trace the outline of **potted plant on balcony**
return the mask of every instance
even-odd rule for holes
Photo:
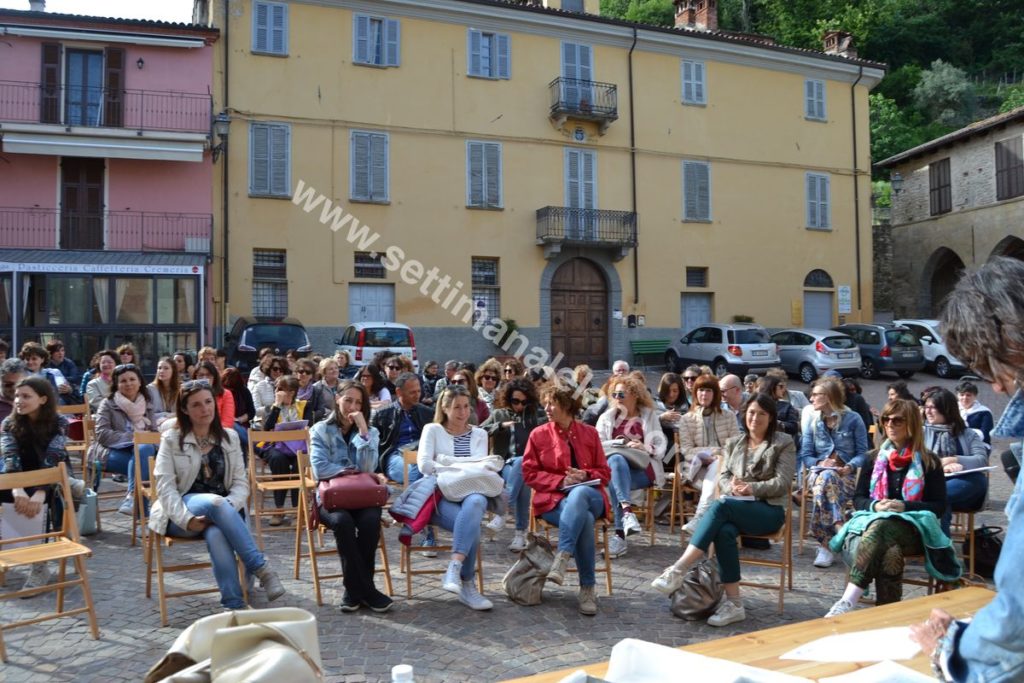
[[[499,347],[503,347],[506,342],[511,339],[518,329],[518,324],[514,319],[506,318],[501,320],[504,326],[504,330],[500,335],[496,335],[492,342]]]

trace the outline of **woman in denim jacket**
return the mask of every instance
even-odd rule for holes
[[[835,558],[827,545],[845,521],[845,510],[848,502],[852,499],[857,479],[857,470],[865,465],[868,446],[867,433],[861,416],[845,406],[844,388],[840,379],[823,376],[812,385],[811,402],[814,409],[812,420],[801,441],[800,458],[805,469],[804,490],[812,492],[810,519],[811,536],[820,544],[813,565],[822,568],[831,567]]]
[[[1020,681],[1024,676],[1024,586],[1018,572],[1024,561],[1024,481],[1019,478],[1006,507],[1008,525],[1000,557],[995,570],[996,595],[990,604],[978,611],[970,622],[957,621],[945,610],[935,609],[926,623],[912,626],[912,637],[932,659],[934,671],[940,680],[970,683]],[[1024,438],[1024,263],[1015,259],[995,256],[977,271],[962,277],[949,298],[942,316],[942,332],[949,350],[977,373],[988,378],[997,392],[1014,394],[993,432],[998,437]]]

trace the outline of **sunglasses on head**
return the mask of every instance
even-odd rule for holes
[[[880,424],[885,425],[901,426],[906,423],[906,419],[902,416],[896,415],[890,416],[882,416],[880,419]]]
[[[211,381],[207,379],[197,379],[184,382],[181,386],[181,390],[187,392],[195,389],[206,388],[211,388]]]
[[[114,367],[114,372],[120,372],[128,370],[136,370],[137,366],[133,363],[126,363],[124,364],[120,364]]]

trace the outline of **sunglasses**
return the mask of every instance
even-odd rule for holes
[[[618,391],[620,392],[613,392],[611,395],[612,397],[617,399],[621,399],[625,398],[627,394],[623,391]]]
[[[508,402],[512,405],[526,405],[527,401],[521,399],[513,398]]]
[[[126,363],[124,364],[120,364],[114,367],[114,372],[120,372],[128,370],[136,370],[137,366],[133,363]]]
[[[482,375],[482,380],[498,381],[499,379],[497,376],[493,375]]]
[[[211,382],[207,379],[197,379],[184,382],[181,386],[181,390],[185,392],[196,389],[207,388],[211,388]]]
[[[284,372],[284,369],[279,366],[273,366],[270,368],[270,372]]]
[[[691,382],[696,380],[698,376],[683,376],[682,379],[686,382]]]
[[[386,366],[387,369],[396,370],[401,370],[403,366],[395,364],[391,364]]]
[[[451,380],[450,384],[455,385],[465,385],[467,384],[467,380],[463,379],[455,379]]]
[[[504,368],[503,372],[505,373],[503,374],[514,374],[514,372],[515,372],[513,368]]]
[[[298,370],[297,370],[296,374],[301,375],[312,375],[312,372],[306,369],[300,369]]]
[[[901,416],[882,416],[879,421],[883,425],[903,426],[906,422],[906,419]]]

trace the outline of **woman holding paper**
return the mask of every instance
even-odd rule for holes
[[[740,435],[735,413],[723,406],[718,377],[712,375],[699,375],[693,385],[694,399],[690,409],[679,422],[680,443],[683,461],[681,467],[682,478],[701,490],[700,498],[693,518],[683,526],[682,533],[688,536],[692,535],[715,498],[718,469],[718,458],[722,452],[722,447],[731,439]],[[688,368],[683,376],[690,376],[692,368]]]
[[[784,525],[795,466],[795,447],[792,437],[778,430],[776,400],[760,392],[744,403],[744,415],[747,434],[729,440],[725,447],[717,483],[723,496],[713,502],[697,527],[683,555],[651,583],[652,587],[669,596],[681,587],[689,568],[705,557],[709,547],[714,542],[725,595],[707,622],[711,626],[723,626],[746,619],[739,588],[740,574],[737,537],[742,534],[768,534],[777,532]]]
[[[547,579],[560,586],[563,582],[568,560],[574,556],[579,574],[578,610],[589,617],[597,613],[595,569],[596,559],[594,528],[596,520],[604,517],[610,506],[605,488],[610,481],[611,475],[597,430],[574,419],[580,409],[581,398],[572,388],[553,383],[542,389],[541,398],[549,422],[531,431],[523,459],[523,474],[526,484],[535,491],[532,513],[559,528],[558,547]]]
[[[300,385],[298,379],[290,375],[277,378],[275,385],[274,403],[269,409],[264,420],[264,431],[274,431],[277,425],[302,421],[309,425],[313,416],[310,402],[296,398]],[[296,455],[287,443],[273,443],[260,454],[274,475],[298,474],[298,465]],[[283,510],[287,491],[274,489],[274,506],[279,510]],[[272,516],[269,522],[269,526],[279,526],[287,522],[287,517],[280,513]],[[292,506],[297,508],[299,493],[298,488],[290,489]]]
[[[854,493],[858,468],[864,468],[868,447],[867,432],[861,416],[845,406],[845,390],[841,379],[823,376],[813,383],[810,398],[813,409],[811,421],[801,440],[800,458],[805,470],[803,490],[812,492],[810,515],[810,530],[812,537],[820,543],[813,565],[822,568],[830,567],[834,562],[834,556],[827,545],[845,521],[845,509]]]

